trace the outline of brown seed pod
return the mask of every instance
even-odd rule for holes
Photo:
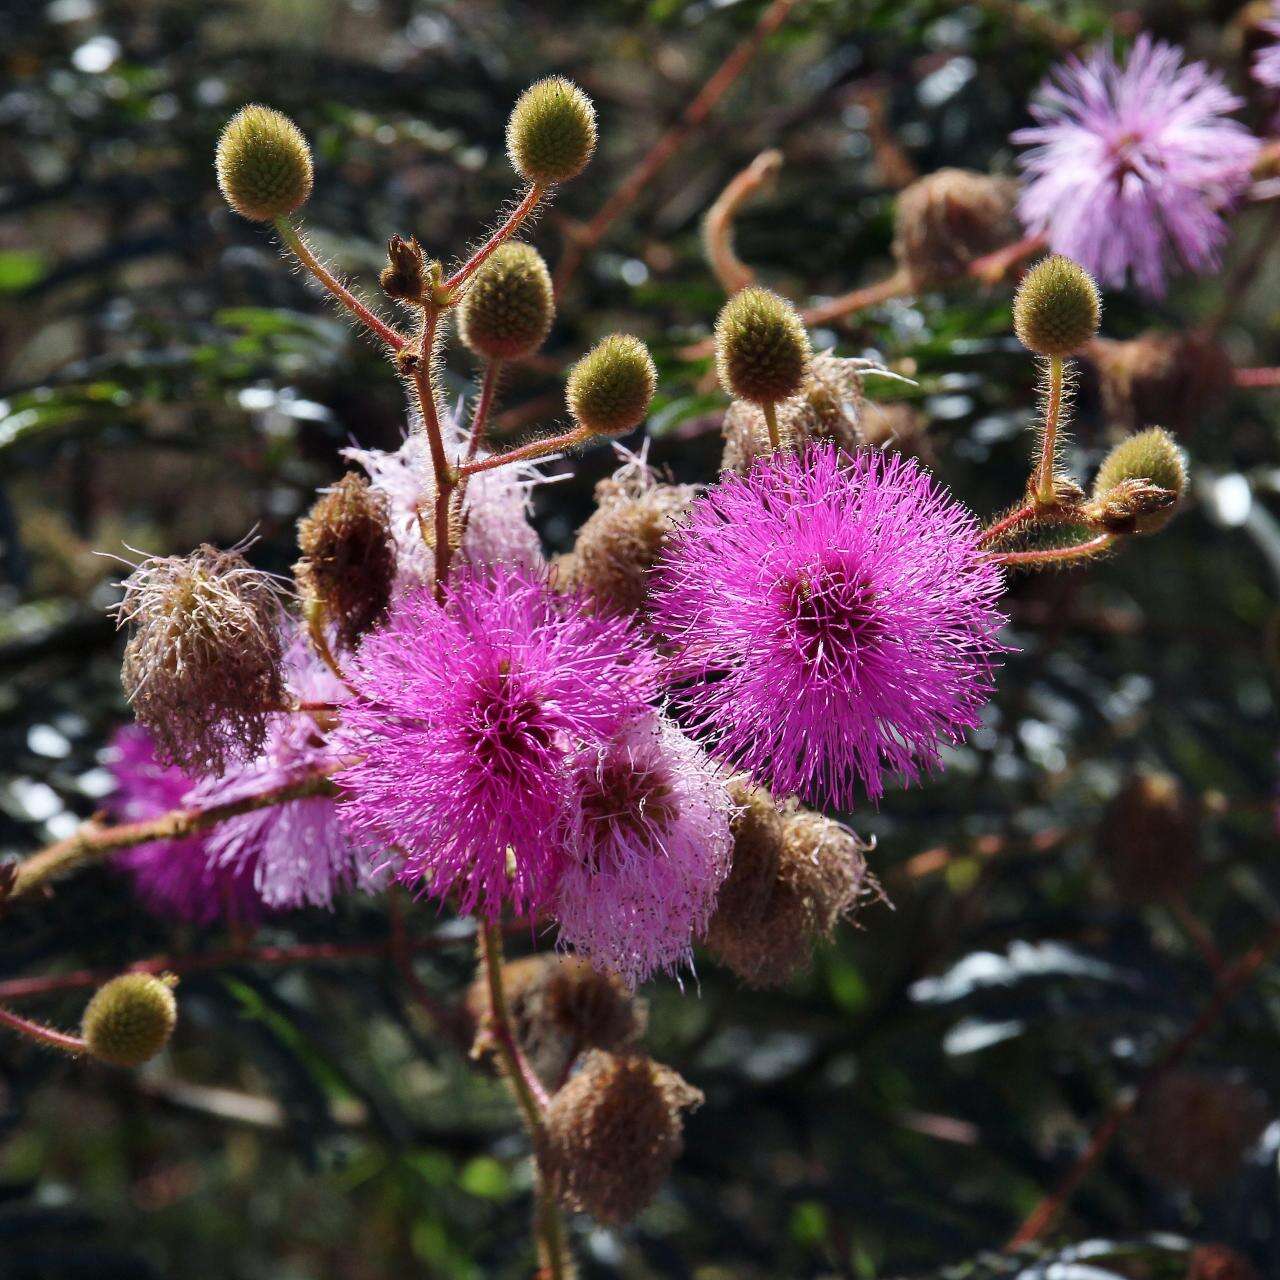
[[[811,358],[804,384],[799,394],[782,401],[775,407],[782,447],[797,450],[814,441],[829,440],[850,452],[864,442],[862,431],[864,403],[862,379],[857,363],[824,352]],[[758,406],[745,400],[735,400],[726,412],[722,428],[725,442],[722,469],[745,474],[756,458],[772,452],[764,414]]]
[[[1200,863],[1200,811],[1194,799],[1187,795],[1175,776],[1142,768],[1131,774],[1104,814],[1097,833],[1097,851],[1122,899],[1134,903],[1158,902],[1183,895],[1194,882]]]
[[[220,773],[228,763],[253,758],[264,744],[269,714],[278,710],[286,695],[282,666],[282,608],[278,587],[268,575],[252,568],[238,551],[220,551],[205,544],[188,557],[152,557],[139,564],[123,583],[123,598],[116,609],[117,625],[132,627],[122,666],[122,681],[137,718],[151,733],[160,759],[198,773]]]
[[[595,486],[597,508],[578,531],[573,552],[558,564],[557,582],[562,588],[577,587],[586,591],[602,610],[631,613],[639,610],[645,602],[650,574],[676,524],[688,510],[697,492],[693,486],[660,483],[650,469],[639,463],[629,463]]]
[[[546,1113],[540,1165],[554,1194],[567,1209],[586,1212],[605,1225],[631,1221],[656,1195],[683,1148],[683,1111],[700,1105],[704,1096],[675,1072],[640,1054],[616,1055],[596,1050],[587,1055],[573,1077],[555,1094]]]
[[[1128,1130],[1129,1153],[1140,1170],[1154,1181],[1202,1193],[1218,1191],[1236,1175],[1247,1153],[1271,1117],[1266,1099],[1251,1085],[1239,1077],[1188,1069],[1169,1072],[1157,1081],[1135,1113]]]
[[[395,553],[386,498],[361,477],[349,472],[338,483],[322,494],[298,526],[298,541],[302,556],[293,569],[301,594],[321,601],[340,645],[353,650],[363,635],[382,619],[390,602],[396,569]]]
[[[956,168],[944,168],[915,181],[898,194],[892,251],[901,268],[907,272],[914,290],[949,280],[964,271],[970,263],[1018,239],[1022,235],[1015,208],[1019,186],[1014,180]]]

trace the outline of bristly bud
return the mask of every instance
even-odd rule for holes
[[[863,383],[859,362],[821,353],[812,358],[799,393],[776,404],[776,416],[782,447],[798,451],[815,441],[830,440],[849,452],[863,444],[864,408]],[[762,408],[746,400],[735,400],[726,412],[722,427],[725,442],[722,469],[745,474],[757,458],[773,452]]]
[[[1198,1192],[1220,1192],[1228,1185],[1271,1117],[1265,1097],[1242,1077],[1185,1069],[1168,1072],[1153,1085],[1130,1121],[1128,1129],[1129,1153],[1142,1172],[1153,1181]]]
[[[398,235],[393,235],[388,242],[388,264],[382,271],[379,278],[382,289],[390,298],[410,303],[420,303],[424,300],[428,287],[428,265],[425,253],[414,236],[406,240]]]
[[[553,287],[547,264],[535,248],[523,243],[509,241],[494,251],[481,267],[467,288],[459,309],[459,334],[464,344],[476,354],[489,359],[515,359],[528,355],[539,348],[549,333],[555,314]]]
[[[1097,338],[1089,346],[1086,356],[1097,372],[1103,407],[1109,423],[1134,431],[1153,422],[1167,423],[1176,428],[1192,429],[1210,407],[1222,401],[1232,386],[1233,366],[1229,355],[1212,336],[1192,330],[1184,333],[1147,332],[1128,342]]]
[[[586,433],[615,437],[624,435],[644,420],[657,386],[657,371],[647,346],[631,335],[615,334],[603,339],[572,368],[567,382],[566,403],[575,420]]]
[[[396,571],[395,551],[386,496],[373,490],[368,481],[350,472],[320,496],[308,514],[298,523],[298,541],[302,556],[293,569],[301,595],[321,601],[340,645],[353,650],[363,635],[382,619],[390,602]]]
[[[576,177],[590,161],[597,141],[596,113],[590,98],[575,84],[560,75],[536,81],[520,95],[509,118],[506,133],[507,152],[513,168],[527,182],[540,186],[564,182]]]
[[[1188,474],[1185,455],[1170,433],[1159,427],[1151,427],[1122,441],[1113,448],[1102,463],[1095,479],[1093,494],[1095,503],[1105,503],[1111,494],[1123,499],[1125,481],[1142,481],[1148,492],[1152,487],[1171,496],[1166,499],[1156,493],[1146,509],[1136,510],[1132,518],[1134,531],[1143,534],[1158,532],[1171,520],[1185,492]]]
[[[545,1137],[538,1157],[552,1191],[567,1209],[586,1212],[603,1224],[623,1224],[633,1219],[656,1195],[683,1148],[683,1111],[700,1105],[704,1096],[675,1072],[642,1055],[616,1055],[595,1050],[586,1056],[575,1075],[553,1096],[545,1116]]]
[[[290,118],[271,108],[253,103],[242,108],[224,127],[216,147],[216,170],[219,189],[233,210],[248,220],[266,222],[293,213],[308,200],[313,184],[312,152],[303,134]]]
[[[864,899],[882,895],[866,864],[866,848],[850,830],[819,814],[793,805],[780,810],[766,791],[738,778],[730,787],[735,802],[741,806],[734,822],[734,851],[730,874],[720,893],[707,936],[708,951],[752,987],[781,986],[810,964],[815,940],[830,938],[839,920],[852,917]]]
[[[548,1089],[554,1091],[562,1083],[575,1058],[588,1049],[618,1050],[635,1044],[643,1034],[647,1020],[647,1004],[629,993],[619,977],[597,970],[582,959],[543,952],[504,964],[503,980],[516,1039],[531,1066]],[[486,975],[480,972],[466,995],[466,1010],[481,1036],[491,1009]]]
[[[1106,810],[1098,830],[1097,850],[1123,900],[1135,903],[1151,903],[1179,897],[1190,888],[1200,867],[1200,809],[1174,776],[1142,768],[1131,775]]]
[[[101,1061],[124,1067],[136,1067],[151,1059],[165,1047],[176,1025],[177,1007],[172,988],[176,980],[147,973],[126,973],[109,981],[96,992],[84,1010],[81,1033],[90,1054]]]
[[[269,714],[278,710],[286,695],[282,664],[282,608],[277,586],[269,576],[252,568],[238,551],[220,551],[206,544],[187,557],[154,557],[140,563],[122,584],[124,595],[116,610],[117,624],[134,628],[123,655],[122,681],[137,718],[153,735],[158,759],[196,773],[220,773],[229,762],[252,759],[264,745]]]
[[[584,589],[601,609],[629,613],[638,611],[645,602],[650,573],[678,520],[686,513],[697,493],[693,486],[660,483],[643,463],[629,463],[595,486],[596,509],[579,530],[573,552],[561,562],[559,585]]]
[[[1014,329],[1019,341],[1033,353],[1047,357],[1065,357],[1080,349],[1097,333],[1101,318],[1101,298],[1097,285],[1087,271],[1072,260],[1061,255],[1053,255],[1038,262],[1024,277],[1013,302]]]
[[[896,204],[893,246],[893,256],[909,276],[914,290],[950,279],[965,270],[970,263],[1018,239],[1021,233],[1016,214],[1018,184],[1012,180],[956,168],[945,168],[918,179],[899,193]]]
[[[715,329],[717,372],[722,388],[734,397],[760,405],[781,403],[802,390],[810,366],[811,348],[802,320],[792,305],[778,295],[761,287],[750,287],[740,291],[726,303],[717,317]]]

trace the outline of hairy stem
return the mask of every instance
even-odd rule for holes
[[[452,491],[457,481],[457,475],[446,455],[432,373],[436,335],[441,311],[435,307],[428,307],[425,311],[416,367],[412,375],[429,448],[434,476],[435,497],[434,512],[435,597],[438,602],[443,602],[451,555],[449,510]]]
[[[449,290],[460,289],[499,246],[512,235],[535,208],[546,192],[546,186],[532,185],[502,224],[478,250],[452,275],[444,283],[444,289]]]
[[[978,541],[977,546],[981,548],[996,540],[1036,514],[1037,509],[1034,504],[1025,504],[996,521],[984,530]]]
[[[275,226],[286,246],[304,268],[342,305],[365,325],[367,329],[394,351],[400,351],[409,340],[379,317],[320,262],[288,216],[275,219]]]
[[[579,427],[562,434],[538,439],[503,453],[466,462],[459,469],[459,475],[466,477],[497,469],[506,465],[540,458],[563,449],[571,448],[582,444],[591,437]]]
[[[765,402],[761,406],[769,437],[771,449],[775,453],[781,450],[781,437],[777,418],[776,405],[772,402]]]
[[[466,457],[468,462],[474,459],[483,442],[502,367],[502,361],[497,358],[487,361],[471,424],[471,434]]]
[[[1038,504],[1049,506],[1055,502],[1055,490],[1054,479],[1056,470],[1058,429],[1062,406],[1064,371],[1064,360],[1060,355],[1049,358],[1048,375],[1048,393],[1041,442],[1041,454],[1034,482],[1034,495]]]
[[[49,1047],[73,1054],[81,1054],[87,1052],[87,1046],[84,1040],[79,1037],[57,1031],[42,1024],[31,1021],[0,1006],[0,1023],[30,1039]]]
[[[998,564],[1010,567],[1021,566],[1048,566],[1059,563],[1067,564],[1096,555],[1106,550],[1116,541],[1117,535],[1110,533],[1102,533],[1091,539],[1072,546],[1025,551],[995,553],[992,557]]]
[[[329,776],[346,762],[333,761],[287,783],[255,795],[203,808],[179,808],[148,820],[105,827],[89,822],[76,833],[30,856],[19,864],[9,898],[21,897],[50,880],[74,869],[83,862],[127,848],[153,841],[177,839],[203,831],[231,818],[294,800],[337,793]]]

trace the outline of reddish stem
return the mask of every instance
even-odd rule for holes
[[[502,467],[510,464],[539,458],[551,453],[583,444],[591,435],[580,428],[575,428],[562,434],[538,439],[504,453],[466,462],[459,469],[459,474],[464,478]]]
[[[1035,504],[1029,503],[1011,512],[988,527],[979,538],[977,545],[980,548],[996,540],[1019,524],[1035,515],[1038,509]]]
[[[514,233],[539,202],[547,190],[544,186],[532,185],[527,191],[519,203],[503,223],[490,237],[458,270],[445,281],[443,286],[446,291],[461,288],[492,253]]]
[[[1234,381],[1237,386],[1256,388],[1271,388],[1280,387],[1280,368],[1272,367],[1263,367],[1259,368],[1237,368],[1234,372]]]
[[[996,563],[1007,566],[1068,563],[1094,555],[1104,550],[1114,542],[1116,535],[1104,532],[1085,542],[1068,547],[992,554],[992,558]]]
[[[44,1045],[74,1054],[81,1054],[87,1051],[87,1046],[84,1040],[76,1036],[56,1031],[51,1028],[24,1018],[0,1006],[0,1023],[23,1035]]]
[[[416,366],[413,378],[431,456],[435,485],[434,513],[435,595],[437,602],[443,603],[451,552],[449,532],[449,509],[450,497],[457,477],[446,455],[435,395],[431,379],[431,366],[440,311],[433,307],[426,310]]]
[[[774,0],[762,13],[753,31],[741,40],[683,111],[678,122],[663,133],[585,227],[581,228],[567,246],[555,275],[555,291],[557,298],[564,292],[586,255],[598,245],[614,222],[631,206],[692,133],[702,125],[715,107],[746,69],[766,39],[782,26],[799,0]]]

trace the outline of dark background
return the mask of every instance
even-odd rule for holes
[[[221,205],[211,170],[217,129],[243,101],[264,100],[294,116],[315,146],[318,181],[304,221],[328,256],[370,286],[392,231],[451,256],[485,227],[513,184],[500,144],[506,113],[522,86],[553,70],[577,78],[600,108],[601,152],[532,233],[554,267],[570,223],[590,216],[761,15],[762,4],[372,0],[54,0],[0,5],[0,848],[22,854],[73,829],[105,793],[97,751],[126,713],[118,683],[119,646],[105,614],[125,545],[163,554],[258,532],[257,563],[287,570],[296,518],[340,472],[343,443],[394,445],[406,422],[402,391],[375,351],[277,258],[268,236]],[[1139,762],[1173,771],[1208,810],[1193,912],[1228,958],[1255,942],[1280,910],[1274,819],[1279,390],[1222,395],[1182,433],[1199,478],[1190,505],[1169,530],[1086,572],[1020,579],[1010,598],[1015,644],[987,723],[937,781],[852,815],[896,909],[872,908],[785,991],[752,993],[706,960],[685,984],[653,983],[650,1049],[707,1093],[672,1182],[634,1229],[613,1235],[579,1224],[586,1276],[733,1278],[998,1273],[1012,1265],[989,1256],[1071,1164],[1103,1110],[1198,1013],[1214,978],[1175,913],[1121,903],[1095,856],[1094,828],[1125,772]],[[275,969],[244,966],[186,976],[179,1033],[164,1059],[136,1075],[70,1063],[7,1037],[0,1044],[0,1277],[265,1278],[528,1275],[527,1165],[509,1104],[429,1022],[401,975],[377,962]],[[618,326],[649,340],[661,365],[650,456],[683,479],[708,480],[717,463],[719,397],[675,349],[706,333],[723,295],[700,255],[699,218],[729,178],[769,145],[786,154],[779,186],[739,218],[739,250],[769,284],[803,301],[885,275],[897,168],[1013,170],[1008,133],[1025,122],[1026,99],[1069,40],[1151,28],[1245,81],[1241,19],[1233,5],[807,0],[589,259],[565,298],[543,369],[514,374],[504,393],[514,437],[556,417],[557,368]],[[966,287],[880,307],[815,340],[914,373],[917,388],[873,382],[870,393],[919,403],[940,475],[984,517],[1012,501],[1025,477],[1036,370],[1011,337],[1007,290]],[[1181,1277],[1187,1240],[1228,1242],[1276,1277],[1277,1125],[1236,1174],[1195,1197],[1152,1183],[1119,1141],[1080,1190],[1053,1245],[1102,1241],[1089,1265],[1130,1275]],[[0,977],[124,963],[158,952],[218,944],[149,918],[110,869],[97,868],[0,920]],[[1196,1066],[1243,1073],[1277,1105],[1280,981],[1273,967],[1194,1050]],[[1265,259],[1233,294],[1224,340],[1241,366],[1277,362],[1276,264]],[[1108,294],[1105,333],[1191,325],[1221,304],[1223,280],[1181,281],[1163,304]],[[273,922],[260,941],[384,938],[384,906],[363,899]],[[538,522],[552,550],[566,548],[611,460],[600,449],[541,497]],[[1083,476],[1110,439],[1094,386],[1084,379],[1072,457]],[[428,991],[454,1001],[471,976],[464,939],[417,964]],[[77,1022],[82,993],[22,1006],[63,1026]],[[1269,225],[1263,207],[1236,218],[1235,262]],[[456,350],[447,369],[454,394],[468,390],[473,368]],[[867,127],[883,111],[898,150],[889,156]],[[418,933],[442,925],[425,905],[408,908]],[[1264,129],[1269,105],[1252,100],[1247,116]]]

